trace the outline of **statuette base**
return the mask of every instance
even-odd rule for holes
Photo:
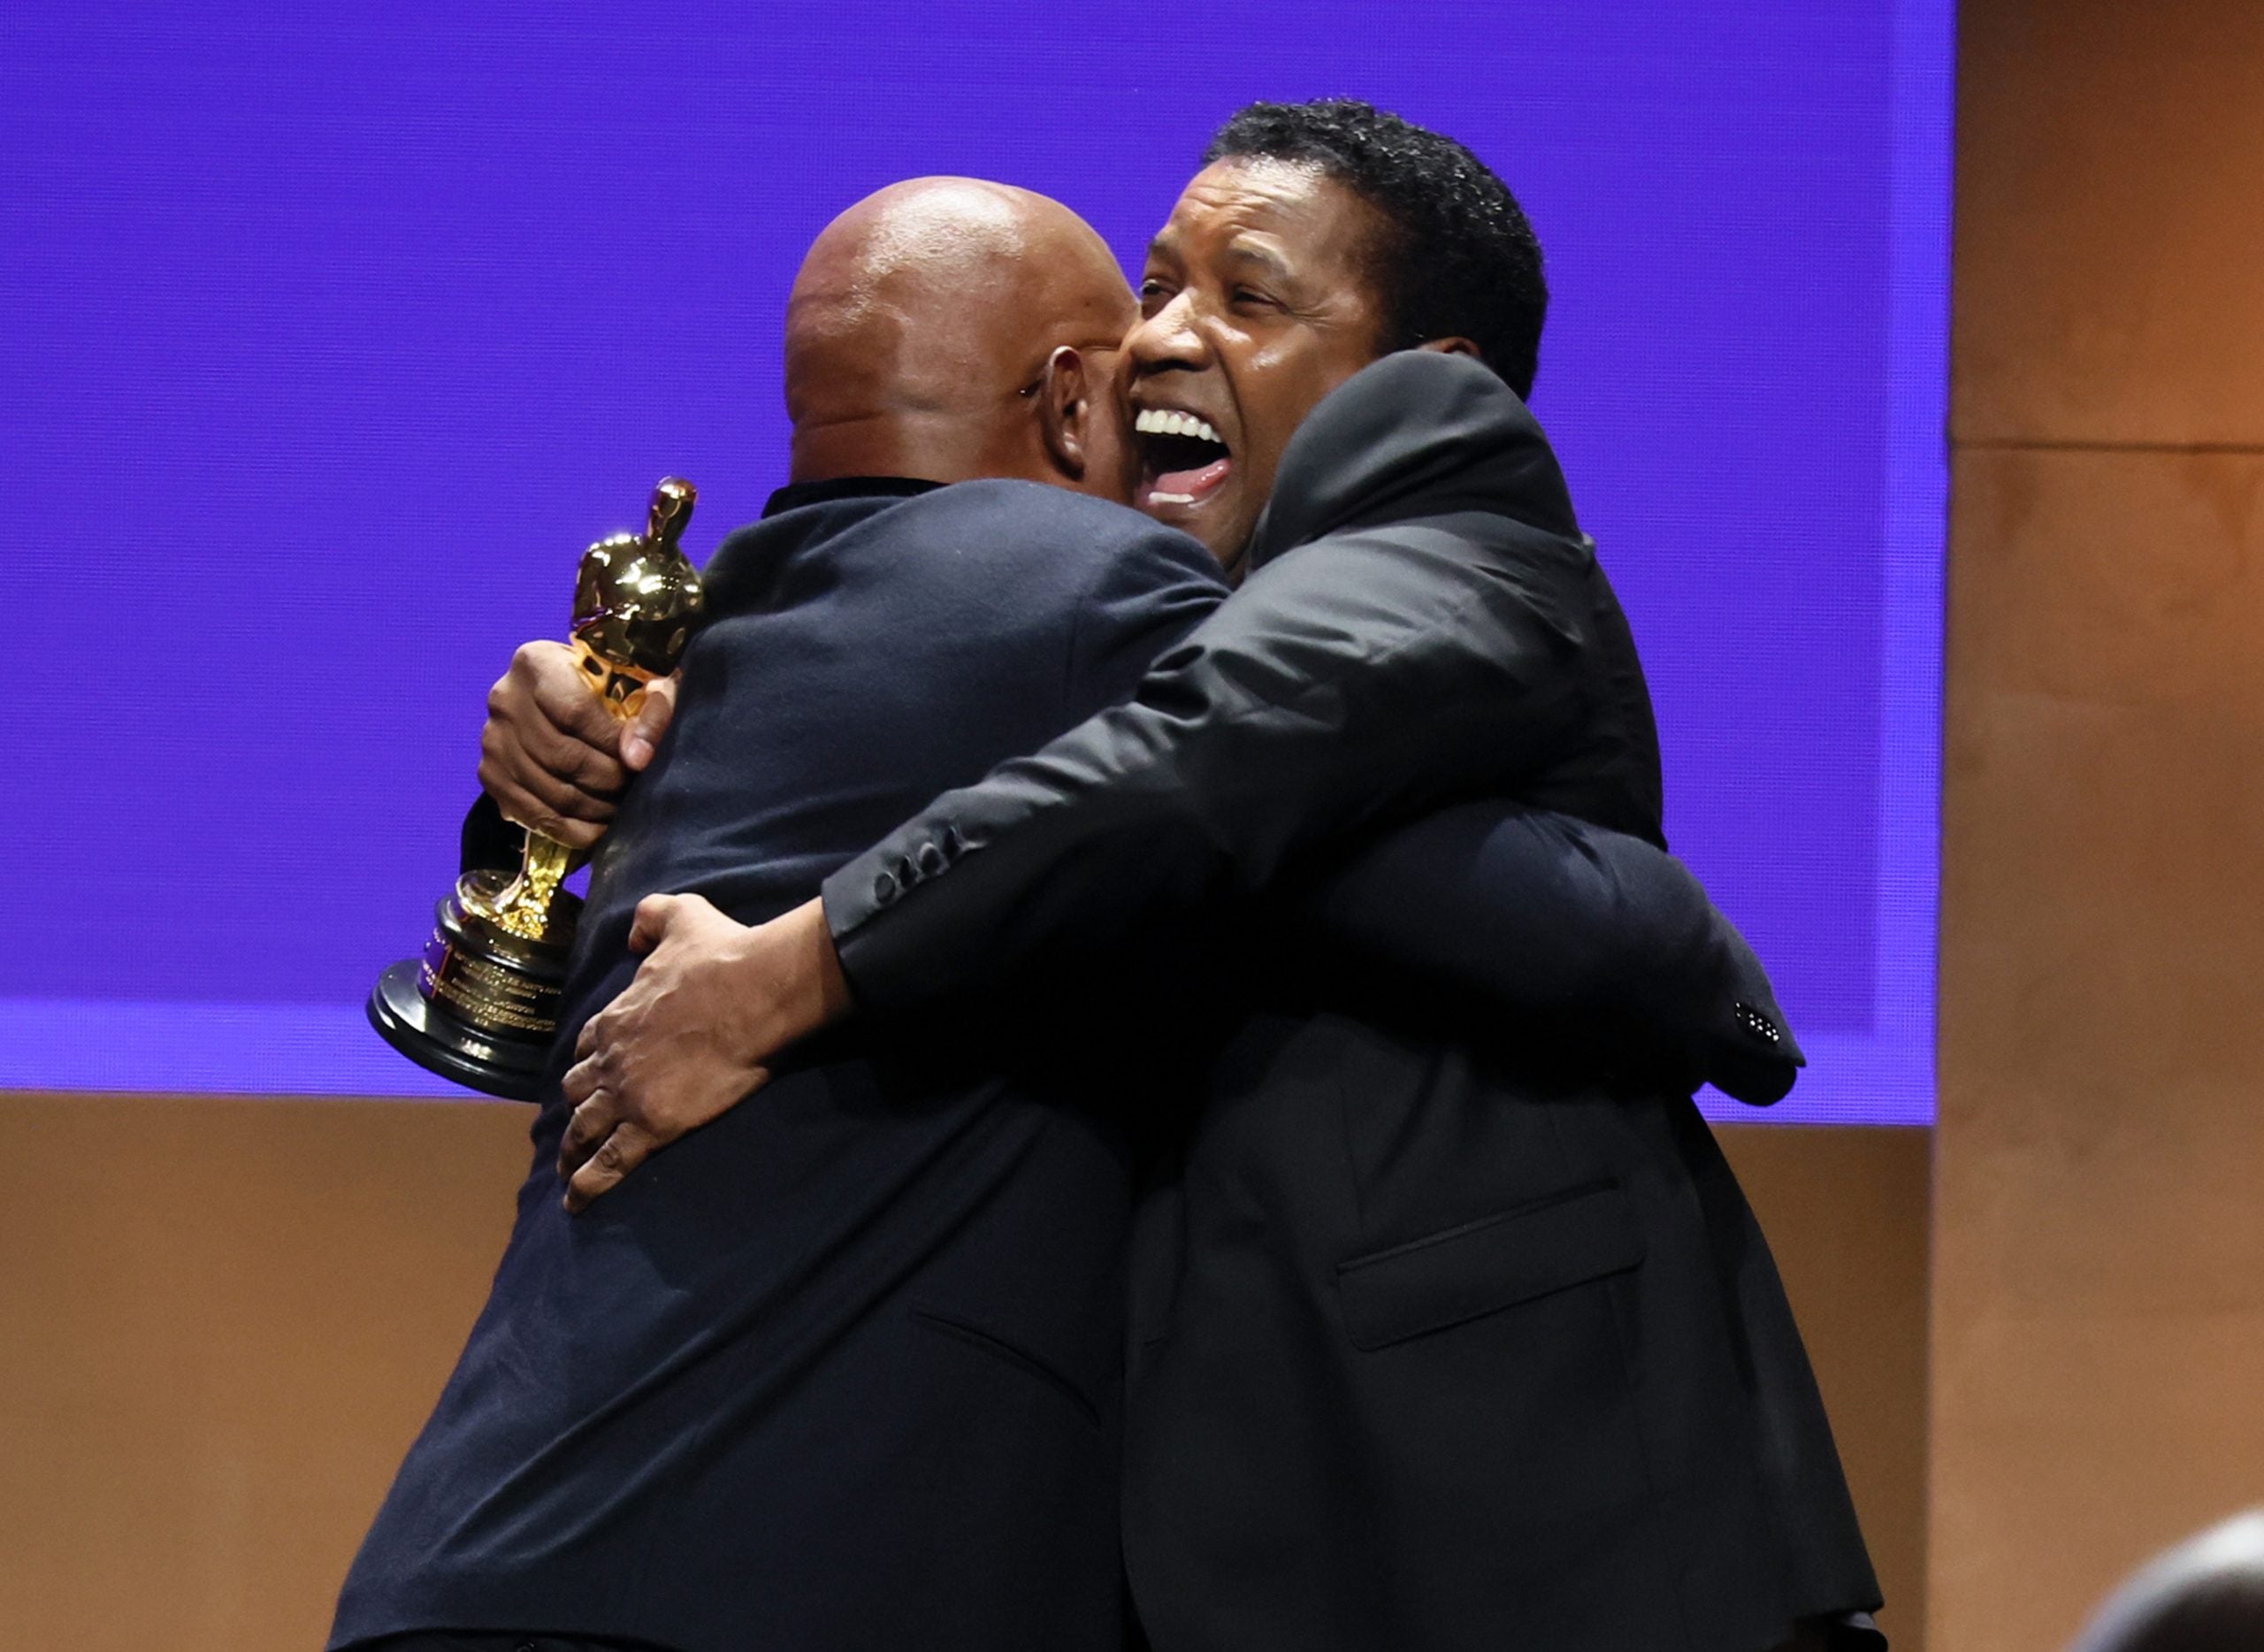
[[[535,1101],[555,1036],[570,938],[580,902],[561,891],[543,937],[514,935],[496,920],[495,900],[510,880],[504,873],[485,871],[467,874],[437,909],[435,929],[422,957],[399,961],[382,974],[366,1006],[371,1024],[393,1047],[426,1069],[473,1089],[508,1099]]]

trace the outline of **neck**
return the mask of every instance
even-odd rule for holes
[[[792,432],[789,479],[796,484],[875,476],[905,477],[945,484],[986,477],[1031,477],[1027,461],[998,439],[1000,434],[966,419],[893,413],[798,422]]]

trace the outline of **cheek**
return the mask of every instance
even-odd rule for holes
[[[1335,364],[1306,340],[1280,342],[1255,353],[1251,359],[1251,390],[1243,398],[1247,455],[1255,478],[1269,482],[1281,455],[1304,418],[1330,390],[1358,369],[1336,372]]]
[[[1378,330],[1364,323],[1339,328],[1327,334],[1327,348],[1316,353],[1314,366],[1320,395],[1324,396],[1378,359],[1381,352],[1372,347]]]

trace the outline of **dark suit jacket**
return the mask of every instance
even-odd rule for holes
[[[1036,1047],[1013,1070],[930,1037],[915,1055],[842,1044],[808,1052],[750,1104],[669,1150],[581,1218],[565,1216],[554,1164],[566,1112],[555,1087],[580,1024],[634,974],[624,938],[637,900],[655,891],[698,891],[741,921],[760,921],[808,899],[826,872],[936,791],[1042,742],[1128,691],[1157,650],[1219,600],[1216,568],[1199,547],[1128,511],[1023,483],[983,482],[939,490],[800,490],[718,549],[706,571],[711,621],[688,648],[680,710],[600,851],[518,1216],[486,1310],[345,1582],[332,1644],[424,1627],[542,1631],[627,1638],[687,1652],[792,1648],[1115,1648],[1124,1633],[1117,1517],[1124,1254],[1135,1166],[1112,1084],[1089,1073],[1062,1080]]]
[[[1146,1214],[1136,1273],[1125,1538],[1135,1594],[1159,1652],[1277,1648],[1759,1648],[1784,1639],[1795,1618],[1876,1605],[1878,1594],[1805,1355],[1759,1229],[1687,1093],[1544,1040],[1426,1022],[1423,1001],[1359,1003],[1330,972],[1281,967],[1254,984],[1270,1006],[1239,1028],[1217,1062],[1174,1194]],[[1349,837],[1452,796],[1503,792],[1658,841],[1661,799],[1651,712],[1627,631],[1538,427],[1508,389],[1477,363],[1417,353],[1370,367],[1318,408],[1288,450],[1247,586],[1157,664],[1134,700],[936,805],[826,882],[828,913],[853,990],[876,1006],[916,1003],[1316,870]],[[1736,1031],[1757,1049],[1784,1036],[1771,1016],[1745,1013]]]
[[[1092,1026],[1064,1006],[1036,1029],[1016,1027],[1010,1054],[955,1023],[854,1036],[807,1052],[754,1101],[671,1148],[579,1220],[564,1217],[553,1165],[564,1112],[555,1093],[539,1113],[516,1222],[488,1304],[346,1581],[333,1644],[415,1629],[541,1631],[627,1637],[688,1652],[746,1648],[1114,1648],[1123,1634],[1117,1521],[1125,1245],[1137,1135],[1160,1093],[1121,1033],[1104,1060],[1074,1040]],[[806,900],[822,876],[932,793],[1042,743],[1130,689],[1152,658],[1220,602],[1225,588],[1200,547],[1127,511],[1023,484],[981,483],[937,491],[877,482],[788,491],[762,524],[729,539],[706,570],[712,621],[689,650],[678,716],[602,847],[579,937],[553,1080],[581,1023],[634,973],[623,940],[637,900],[655,891],[696,891],[749,922]],[[1660,1029],[1664,1047],[1696,1052],[1729,997],[1768,990],[1748,953],[1677,866],[1644,845],[1496,807],[1423,823],[1426,837],[1333,884],[1343,908],[1310,917],[1373,943],[1377,956],[1468,990]],[[1488,910],[1515,962],[1434,949],[1445,926],[1407,914],[1437,899]],[[490,807],[467,830],[474,864],[515,853]]]

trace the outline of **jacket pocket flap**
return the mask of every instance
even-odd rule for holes
[[[1340,1304],[1350,1339],[1357,1348],[1372,1350],[1633,1267],[1641,1262],[1645,1243],[1620,1187],[1602,1183],[1442,1232],[1392,1249],[1346,1260],[1337,1266]]]

